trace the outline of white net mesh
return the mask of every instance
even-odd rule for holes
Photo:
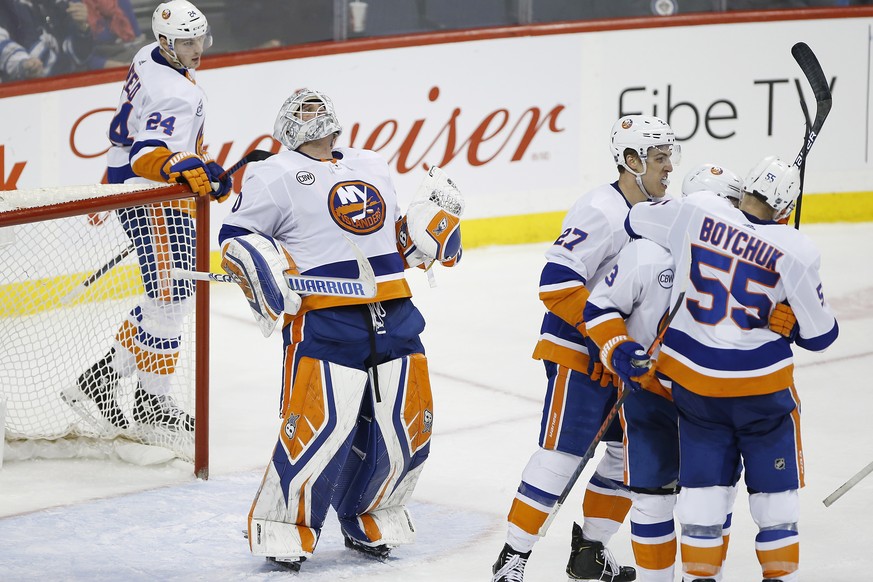
[[[193,283],[169,279],[169,267],[194,268],[194,242],[193,203],[184,200],[101,213],[102,223],[95,225],[95,215],[84,215],[0,228],[0,392],[7,400],[6,441],[87,437],[91,439],[126,439],[171,450],[180,458],[193,461],[194,445],[193,421],[195,401],[195,328]],[[112,185],[30,191],[30,198],[24,191],[0,192],[0,218],[9,210],[132,190]]]

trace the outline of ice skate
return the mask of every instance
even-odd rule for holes
[[[636,570],[632,567],[618,565],[610,553],[601,542],[587,540],[582,535],[582,529],[578,524],[574,523],[572,531],[571,553],[566,572],[570,580],[579,580],[613,582],[630,582],[636,580]]]
[[[492,582],[522,582],[524,579],[524,569],[531,553],[531,551],[524,553],[515,551],[509,544],[505,544],[496,562],[492,567]]]
[[[111,364],[114,354],[114,347],[101,359],[78,377],[75,387],[62,392],[61,397],[66,403],[72,406],[82,400],[90,400],[94,402],[103,419],[120,429],[128,429],[128,422],[117,402],[116,392],[119,376]]]
[[[305,557],[293,558],[285,558],[267,557],[266,559],[269,563],[274,564],[282,568],[295,572],[299,572],[302,564],[306,559]]]
[[[194,419],[178,406],[170,395],[154,395],[146,392],[139,386],[135,393],[135,404],[132,412],[133,418],[137,423],[176,430],[180,429],[188,431],[194,431]]]
[[[373,546],[366,545],[352,538],[343,532],[346,547],[361,553],[369,557],[377,559],[384,562],[388,557],[392,548],[384,544]]]

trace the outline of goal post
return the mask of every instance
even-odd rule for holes
[[[197,270],[210,270],[209,197],[198,197],[186,186],[97,184],[28,190],[0,191],[0,398],[6,401],[5,440],[7,460],[32,456],[92,456],[116,451],[133,443],[164,449],[192,464],[197,478],[208,479],[209,282],[169,280],[169,267],[181,260]],[[195,419],[192,431],[150,422],[140,396],[147,393],[166,394],[182,410]],[[109,384],[119,417],[107,416],[103,387]],[[137,249],[147,243],[155,258],[143,271]],[[98,368],[98,361],[113,354],[113,383],[105,382],[106,366]],[[36,443],[75,452],[34,454]],[[101,372],[83,392],[89,369]],[[197,242],[191,250],[191,236]],[[20,449],[20,455],[7,453]]]

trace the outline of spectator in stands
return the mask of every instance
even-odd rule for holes
[[[41,69],[31,61],[29,68],[30,76],[50,76],[84,70],[85,64],[93,51],[93,41],[88,21],[88,7],[79,0],[4,0],[0,5],[0,27],[4,28],[8,34],[8,39],[17,43],[33,59],[37,59],[41,65]]]
[[[94,69],[121,67],[127,67],[137,50],[145,44],[146,38],[138,23],[130,0],[83,0],[88,9],[88,21],[95,43],[94,52],[88,61],[88,69]]]
[[[5,81],[28,79],[41,76],[43,71],[43,64],[38,58],[30,56],[22,46],[10,38],[8,32],[0,27],[0,82]]]

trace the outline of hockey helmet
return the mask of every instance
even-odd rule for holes
[[[337,119],[333,103],[326,94],[310,89],[304,88],[296,91],[285,101],[281,108],[274,124],[273,137],[291,150],[295,150],[305,143],[323,138],[332,134],[341,135],[342,127]]]
[[[188,0],[171,0],[158,5],[152,16],[152,27],[156,40],[160,41],[160,37],[166,37],[168,44],[168,51],[178,64],[178,59],[175,52],[175,42],[179,39],[191,39],[204,37],[204,50],[212,45],[212,38],[209,26],[205,15]]]
[[[800,175],[799,170],[794,164],[789,164],[773,155],[764,158],[750,171],[743,183],[743,189],[745,193],[751,193],[760,197],[771,207],[775,210],[774,220],[779,220],[789,215],[794,208],[795,202],[800,193]]]
[[[616,164],[622,166],[633,174],[638,175],[645,173],[645,164],[649,148],[653,147],[670,154],[672,163],[678,166],[681,156],[681,146],[675,143],[675,135],[670,126],[660,118],[642,115],[627,115],[617,120],[613,126],[611,136],[610,146]],[[624,155],[626,149],[634,150],[643,162],[643,171],[638,174],[627,166]]]
[[[742,181],[735,173],[723,167],[709,163],[705,163],[688,173],[684,179],[682,187],[683,197],[698,191],[710,191],[737,204],[742,199]]]

